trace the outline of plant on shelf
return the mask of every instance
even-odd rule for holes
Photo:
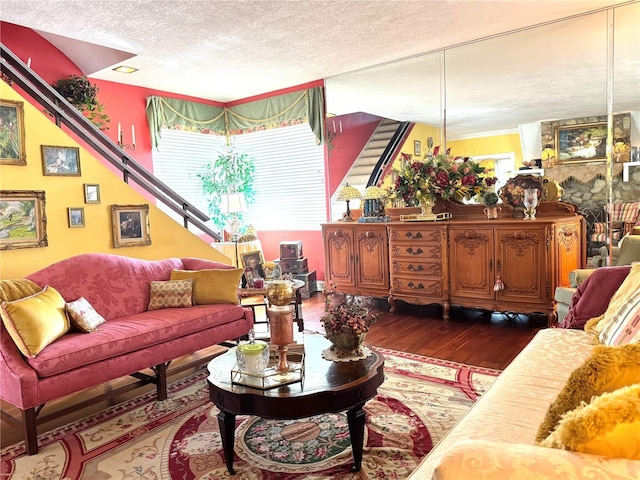
[[[446,199],[470,199],[475,196],[481,197],[496,181],[496,177],[484,175],[485,167],[467,158],[455,158],[445,154],[436,154],[422,161],[404,162],[401,170],[396,172],[397,176],[391,192],[397,198],[402,198],[407,206],[415,206],[424,201],[434,201],[439,197]]]
[[[107,130],[110,119],[108,115],[104,113],[104,107],[98,99],[99,86],[91,83],[87,77],[78,74],[74,74],[59,80],[51,86],[72,105],[86,116],[95,126],[101,130]]]
[[[228,214],[221,209],[223,195],[233,193],[243,193],[246,204],[251,205],[256,197],[253,188],[253,180],[255,173],[255,160],[246,153],[239,153],[231,141],[221,149],[216,158],[205,166],[202,172],[196,175],[201,180],[203,193],[208,196],[208,207],[212,222],[222,231],[228,223]],[[241,221],[242,211],[236,215]]]

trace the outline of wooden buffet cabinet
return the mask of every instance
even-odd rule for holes
[[[418,306],[437,303],[443,306],[443,319],[448,320],[451,305],[501,312],[546,314],[548,326],[555,325],[556,319],[553,296],[556,286],[568,286],[569,271],[584,266],[584,221],[573,205],[562,202],[544,202],[539,206],[537,220],[529,221],[513,217],[510,211],[503,211],[498,219],[488,220],[482,211],[483,206],[439,202],[433,210],[452,213],[452,220],[433,222],[335,223],[322,225],[325,253],[325,281],[341,292],[387,298],[393,312],[398,299]]]

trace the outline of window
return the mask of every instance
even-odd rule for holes
[[[239,151],[245,152],[254,158],[256,169],[254,183],[255,201],[243,215],[243,225],[253,224],[258,230],[320,230],[320,224],[326,221],[326,211],[324,177],[324,148],[316,145],[314,136],[307,123],[293,126],[261,131],[237,136],[233,140]],[[160,150],[153,153],[154,172],[161,180],[204,212],[208,212],[207,200],[202,192],[197,173],[201,172],[205,165],[214,159],[226,141],[223,137],[173,130],[163,129]],[[164,211],[169,210],[159,205]]]

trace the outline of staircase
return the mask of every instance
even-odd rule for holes
[[[356,188],[363,194],[366,187],[372,185],[376,185],[379,178],[389,161],[393,161],[396,155],[395,147],[398,143],[397,137],[403,138],[407,131],[407,125],[395,120],[383,118],[367,143],[340,184],[342,186],[348,183]],[[331,220],[339,220],[345,210],[345,202],[336,200],[338,188],[331,198]],[[351,202],[350,207],[356,209],[360,208],[359,201]]]

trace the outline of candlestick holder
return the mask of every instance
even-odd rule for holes
[[[278,372],[285,373],[289,371],[289,363],[287,357],[288,345],[293,342],[293,305],[286,305],[280,306],[276,305],[267,307],[267,315],[269,319],[270,331],[270,343],[277,347],[277,351],[279,360],[276,368]]]

